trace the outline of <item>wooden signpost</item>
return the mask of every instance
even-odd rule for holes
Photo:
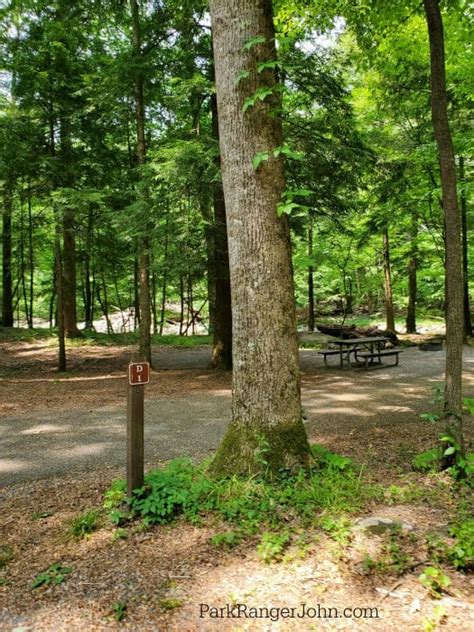
[[[144,482],[144,385],[150,382],[150,367],[148,362],[134,362],[129,364],[128,376],[129,378],[128,395],[127,418],[127,496],[131,499],[133,490],[142,487]]]

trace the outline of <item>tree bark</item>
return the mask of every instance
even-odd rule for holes
[[[416,312],[417,290],[417,277],[418,255],[418,246],[417,242],[418,238],[418,217],[414,212],[411,219],[410,238],[410,257],[408,267],[408,301],[406,319],[406,333],[416,333]]]
[[[65,341],[64,303],[62,259],[60,236],[61,229],[59,225],[59,220],[56,220],[55,233],[55,270],[57,298],[57,317],[58,339],[58,372],[65,372],[67,369]]]
[[[308,268],[308,331],[314,332],[315,326],[314,301],[314,269],[312,264]],[[311,259],[313,255],[313,221],[311,217],[309,218],[308,233],[308,257]]]
[[[88,212],[87,227],[84,262],[84,281],[85,299],[84,303],[85,321],[85,330],[93,330],[93,300],[94,296],[91,279],[91,262],[92,254],[93,232],[93,224],[94,216],[92,208],[89,208]]]
[[[34,257],[33,234],[33,225],[32,204],[31,187],[29,182],[28,187],[28,239],[29,261],[29,310],[28,323],[30,328],[33,328],[33,314],[34,306],[33,308],[34,298]]]
[[[458,207],[455,160],[451,132],[449,127],[445,69],[444,34],[441,12],[437,0],[424,0],[430,46],[431,80],[431,105],[433,129],[437,145],[440,170],[445,233],[446,262],[445,266],[446,310],[446,361],[444,401],[445,407],[446,431],[458,448],[460,454],[464,453],[464,445],[462,411],[462,364],[463,342],[463,280],[461,234],[461,219]],[[456,459],[456,452],[452,455],[443,455],[442,467],[449,467]]]
[[[146,221],[145,231],[139,242],[138,264],[140,320],[139,335],[139,358],[152,364],[151,347],[151,320],[150,297],[150,241],[146,230],[148,223]],[[139,5],[137,0],[130,0],[132,24],[132,38],[136,67],[134,79],[135,111],[135,117],[137,141],[137,156],[138,168],[142,169],[146,161],[145,120],[144,91],[144,78],[140,63],[142,56],[142,46],[140,22]],[[144,205],[148,204],[148,196],[143,182],[140,193]],[[142,171],[139,177],[143,177]]]
[[[214,296],[215,300],[213,318],[214,329],[212,354],[210,367],[228,370],[232,369],[232,319],[231,296],[228,242],[226,216],[226,210],[224,192],[221,179],[213,185],[214,231],[214,281],[215,285]],[[214,94],[211,99],[212,130],[214,139],[219,143],[219,136],[217,100]],[[216,157],[216,166],[221,169],[221,160],[220,155]]]
[[[3,218],[2,241],[2,289],[3,293],[2,298],[2,325],[5,327],[13,327],[14,323],[12,283],[12,219],[13,197],[11,188],[5,185],[3,196]]]
[[[470,305],[469,288],[469,280],[468,237],[467,210],[467,201],[465,192],[463,187],[460,198],[462,229],[463,270],[463,283],[464,305],[464,337],[468,338],[473,335]],[[464,157],[460,156],[459,161],[459,173],[460,179],[463,183],[465,179],[464,166]]]
[[[395,333],[395,324],[393,300],[393,295],[391,277],[390,252],[389,238],[388,229],[385,229],[383,233],[383,254],[384,276],[385,281],[384,285],[385,291],[386,321],[386,330]]]
[[[77,327],[76,280],[76,248],[75,225],[75,212],[73,208],[68,207],[63,210],[62,223],[63,240],[62,259],[62,272],[64,323],[65,334],[67,338],[75,338],[83,336]],[[64,174],[60,179],[66,187],[72,187],[73,179],[70,173],[71,167],[71,135],[69,122],[65,116],[60,121],[61,158],[63,165]]]
[[[277,91],[243,112],[245,99],[252,96],[259,87],[276,88],[276,77],[273,68],[257,72],[258,64],[276,59],[271,0],[211,0],[210,6],[213,29],[220,140],[229,245],[230,276],[232,292],[233,358],[233,389],[232,422],[209,469],[215,475],[259,473],[268,474],[283,468],[296,468],[309,465],[310,451],[301,417],[299,368],[288,218],[277,216],[277,207],[286,186],[282,158],[271,156],[256,169],[251,164],[257,152],[271,152],[282,145],[281,120],[274,114],[281,104]],[[240,71],[249,70],[250,76],[242,81],[236,81]],[[249,45],[257,37],[264,41],[260,44]]]

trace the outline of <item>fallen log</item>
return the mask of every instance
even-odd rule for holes
[[[372,337],[383,336],[389,339],[391,344],[395,346],[400,344],[398,339],[395,333],[377,328],[378,327],[357,327],[353,325],[346,326],[338,325],[322,324],[316,323],[316,326],[319,331],[324,334],[337,337],[344,339],[353,339],[361,337]]]

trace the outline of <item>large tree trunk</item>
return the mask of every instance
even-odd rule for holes
[[[3,195],[3,219],[2,242],[2,323],[3,327],[13,327],[14,322],[13,305],[12,280],[12,217],[13,197],[11,189],[5,184]]]
[[[314,269],[312,264],[308,268],[308,329],[310,332],[314,332],[315,326],[314,303]],[[308,233],[308,255],[309,259],[312,259],[313,253],[313,221],[311,217],[309,218]]]
[[[214,273],[215,291],[213,343],[211,363],[211,367],[228,370],[232,368],[232,318],[229,261],[228,242],[226,216],[226,209],[222,181],[214,182],[213,193],[214,221]],[[219,141],[217,102],[215,94],[211,98],[212,128],[214,138]],[[220,155],[216,159],[220,169]]]
[[[152,360],[151,353],[151,320],[150,297],[150,240],[147,234],[147,224],[143,235],[139,241],[138,250],[139,304],[140,316],[139,339],[139,355],[141,360],[146,360],[151,364]],[[139,7],[137,0],[130,0],[133,44],[136,67],[134,80],[135,106],[135,116],[137,140],[137,160],[139,168],[143,167],[146,161],[145,120],[144,93],[144,76],[139,64],[142,56],[142,48],[140,22]],[[148,194],[142,187],[141,195],[145,204],[149,203]],[[141,172],[140,177],[144,177]]]
[[[462,228],[463,271],[463,278],[464,310],[464,336],[467,338],[472,336],[472,324],[470,307],[469,286],[469,278],[468,269],[469,265],[468,250],[468,235],[467,212],[467,202],[464,187],[460,197],[461,208]],[[463,183],[465,178],[464,169],[464,159],[461,155],[459,159],[459,172],[460,178]]]
[[[233,342],[233,395],[232,422],[211,465],[213,474],[275,472],[282,468],[296,468],[309,465],[310,451],[301,416],[299,369],[289,227],[287,217],[277,218],[277,207],[285,187],[283,160],[272,156],[255,170],[252,161],[258,152],[269,152],[282,145],[281,121],[273,114],[281,106],[277,91],[243,113],[245,99],[252,96],[259,87],[270,89],[277,85],[273,69],[257,72],[257,64],[276,59],[271,0],[211,0],[210,5],[213,28],[220,142],[227,221],[232,302]],[[251,72],[247,79],[236,81],[240,72],[247,69]],[[247,45],[257,37],[264,40],[263,44]]]
[[[383,254],[384,278],[386,317],[386,330],[388,331],[395,332],[395,323],[394,314],[393,297],[391,277],[390,250],[388,228],[383,233]]]
[[[452,437],[460,452],[464,454],[464,446],[462,416],[462,363],[463,341],[463,281],[461,235],[461,219],[458,207],[457,196],[455,158],[448,118],[448,102],[446,88],[444,42],[443,24],[438,0],[424,0],[430,44],[431,78],[431,103],[433,127],[438,149],[440,169],[443,209],[444,213],[446,260],[445,272],[446,282],[446,360],[445,383],[445,413],[447,434]],[[443,467],[451,465],[456,458],[456,454],[443,457]]]
[[[406,333],[416,333],[416,312],[417,290],[417,276],[418,254],[418,216],[413,212],[410,231],[410,257],[408,267],[408,301],[406,319]]]

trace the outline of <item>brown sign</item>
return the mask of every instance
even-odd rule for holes
[[[129,384],[133,386],[134,385],[141,385],[149,383],[150,379],[150,366],[148,362],[142,362],[138,363],[129,363]]]

